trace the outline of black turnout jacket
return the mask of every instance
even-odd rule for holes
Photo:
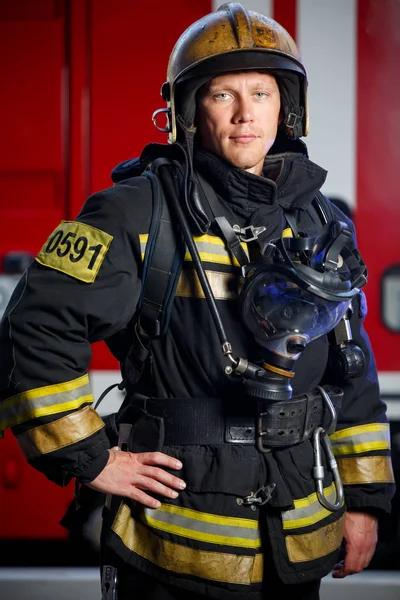
[[[389,511],[393,488],[388,421],[380,396],[373,353],[363,323],[367,308],[361,293],[352,307],[351,327],[355,343],[363,349],[367,362],[366,374],[340,385],[345,390],[336,429],[330,438],[345,490],[345,502],[339,510],[332,512],[319,503],[312,474],[314,455],[311,439],[261,455],[253,444],[177,443],[168,438],[168,419],[164,423],[166,435],[150,442],[147,450],[159,450],[183,460],[181,476],[188,485],[176,500],[164,499],[156,511],[121,498],[109,519],[108,543],[124,562],[166,581],[220,599],[227,593],[246,594],[259,591],[273,562],[283,582],[294,583],[321,578],[333,567],[342,538],[344,510]],[[92,409],[93,398],[89,377],[92,344],[103,339],[122,363],[130,346],[136,307],[140,296],[143,258],[148,238],[152,209],[151,186],[147,176],[129,177],[90,197],[74,222],[63,221],[50,236],[16,287],[0,327],[0,429],[11,428],[29,462],[53,481],[64,487],[73,477],[84,483],[93,480],[106,465],[110,443],[101,417]],[[204,406],[211,400],[239,400],[239,388],[223,370],[227,365],[190,254],[186,252],[166,335],[153,342],[151,367],[144,376],[141,390],[158,399],[175,400],[189,424],[186,399],[194,420],[193,435],[207,430],[207,409],[196,414],[193,405]],[[267,156],[263,177],[245,172],[200,149],[195,154],[195,168],[212,185],[231,224],[265,226],[264,239],[280,237],[285,226],[284,210],[295,210],[299,230],[312,236],[321,226],[307,208],[325,180],[326,172],[297,150]],[[193,236],[212,288],[220,315],[236,356],[253,359],[258,349],[241,322],[238,304],[241,270],[212,226],[207,234]],[[322,383],[337,385],[335,374],[327,372],[329,342],[325,335],[309,344],[297,362],[292,386],[294,395],[305,393]],[[254,510],[240,500],[271,483],[269,501]],[[325,467],[324,494],[334,501],[335,487],[323,452]],[[333,215],[353,226],[339,210],[332,205]],[[250,257],[253,249],[243,244]]]

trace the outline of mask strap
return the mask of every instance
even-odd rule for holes
[[[288,224],[292,231],[295,238],[297,238],[299,234],[296,217],[293,211],[284,211],[284,216]]]

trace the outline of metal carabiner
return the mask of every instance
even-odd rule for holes
[[[327,428],[317,427],[313,434],[313,447],[315,460],[313,470],[313,477],[316,482],[317,497],[321,505],[332,511],[337,511],[342,507],[344,496],[343,488],[336,460],[334,456],[328,434],[335,431],[337,419],[336,412],[330,397],[322,387],[318,386],[319,390],[329,409],[331,416],[331,420]],[[336,492],[336,498],[333,504],[325,495],[323,487],[324,473],[325,470],[322,464],[321,455],[321,435],[322,437],[322,443],[325,449],[330,470],[332,471],[334,484]]]

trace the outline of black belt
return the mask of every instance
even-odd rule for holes
[[[254,411],[254,416],[238,416],[230,411],[231,405],[228,401],[217,398],[178,398],[170,399],[150,398],[135,394],[129,401],[130,406],[157,417],[163,418],[165,430],[165,445],[217,445],[229,443],[254,445],[256,441],[256,426],[258,415]],[[298,395],[287,401],[269,402],[262,407],[262,417],[263,445],[273,447],[285,447],[297,444],[309,438],[318,426],[328,427],[330,423],[330,414],[320,393],[317,388],[308,393]],[[335,408],[339,408],[343,395],[342,389],[331,386],[324,386]],[[127,422],[125,414],[120,421]]]

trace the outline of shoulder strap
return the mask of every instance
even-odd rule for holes
[[[315,220],[324,225],[335,219],[332,208],[324,195],[319,190],[314,197],[310,205],[307,206],[307,212],[315,216]],[[284,215],[286,220],[296,237],[298,233],[297,222],[297,210],[285,210]]]
[[[158,337],[164,335],[168,327],[171,309],[182,266],[182,244],[180,236],[173,224],[168,203],[157,172],[158,167],[164,164],[164,160],[160,159],[152,163],[152,170],[147,171],[143,174],[150,180],[153,200],[153,208],[150,229],[143,264],[142,291],[139,301],[140,327],[149,338]]]
[[[132,343],[122,368],[124,377],[128,379],[131,384],[139,380],[144,369],[150,352],[151,341],[164,335],[168,327],[173,302],[182,267],[183,257],[183,247],[180,235],[173,224],[168,204],[157,170],[160,165],[171,162],[163,159],[158,159],[142,174],[150,180],[152,195],[152,215],[144,257],[142,279],[142,288],[137,310],[138,317],[133,332]]]
[[[311,206],[317,214],[322,224],[324,225],[333,220],[334,220],[334,216],[332,208],[330,204],[327,199],[321,191],[318,191],[316,195],[312,201]]]
[[[323,226],[335,219],[331,206],[323,194],[319,190],[312,201],[307,207],[307,212],[316,223],[319,223]],[[311,250],[315,241],[315,237],[310,237],[298,238],[298,209],[284,210],[284,216],[286,221],[293,233],[295,241],[295,247],[297,251]],[[291,237],[286,240],[288,249],[291,245]]]

